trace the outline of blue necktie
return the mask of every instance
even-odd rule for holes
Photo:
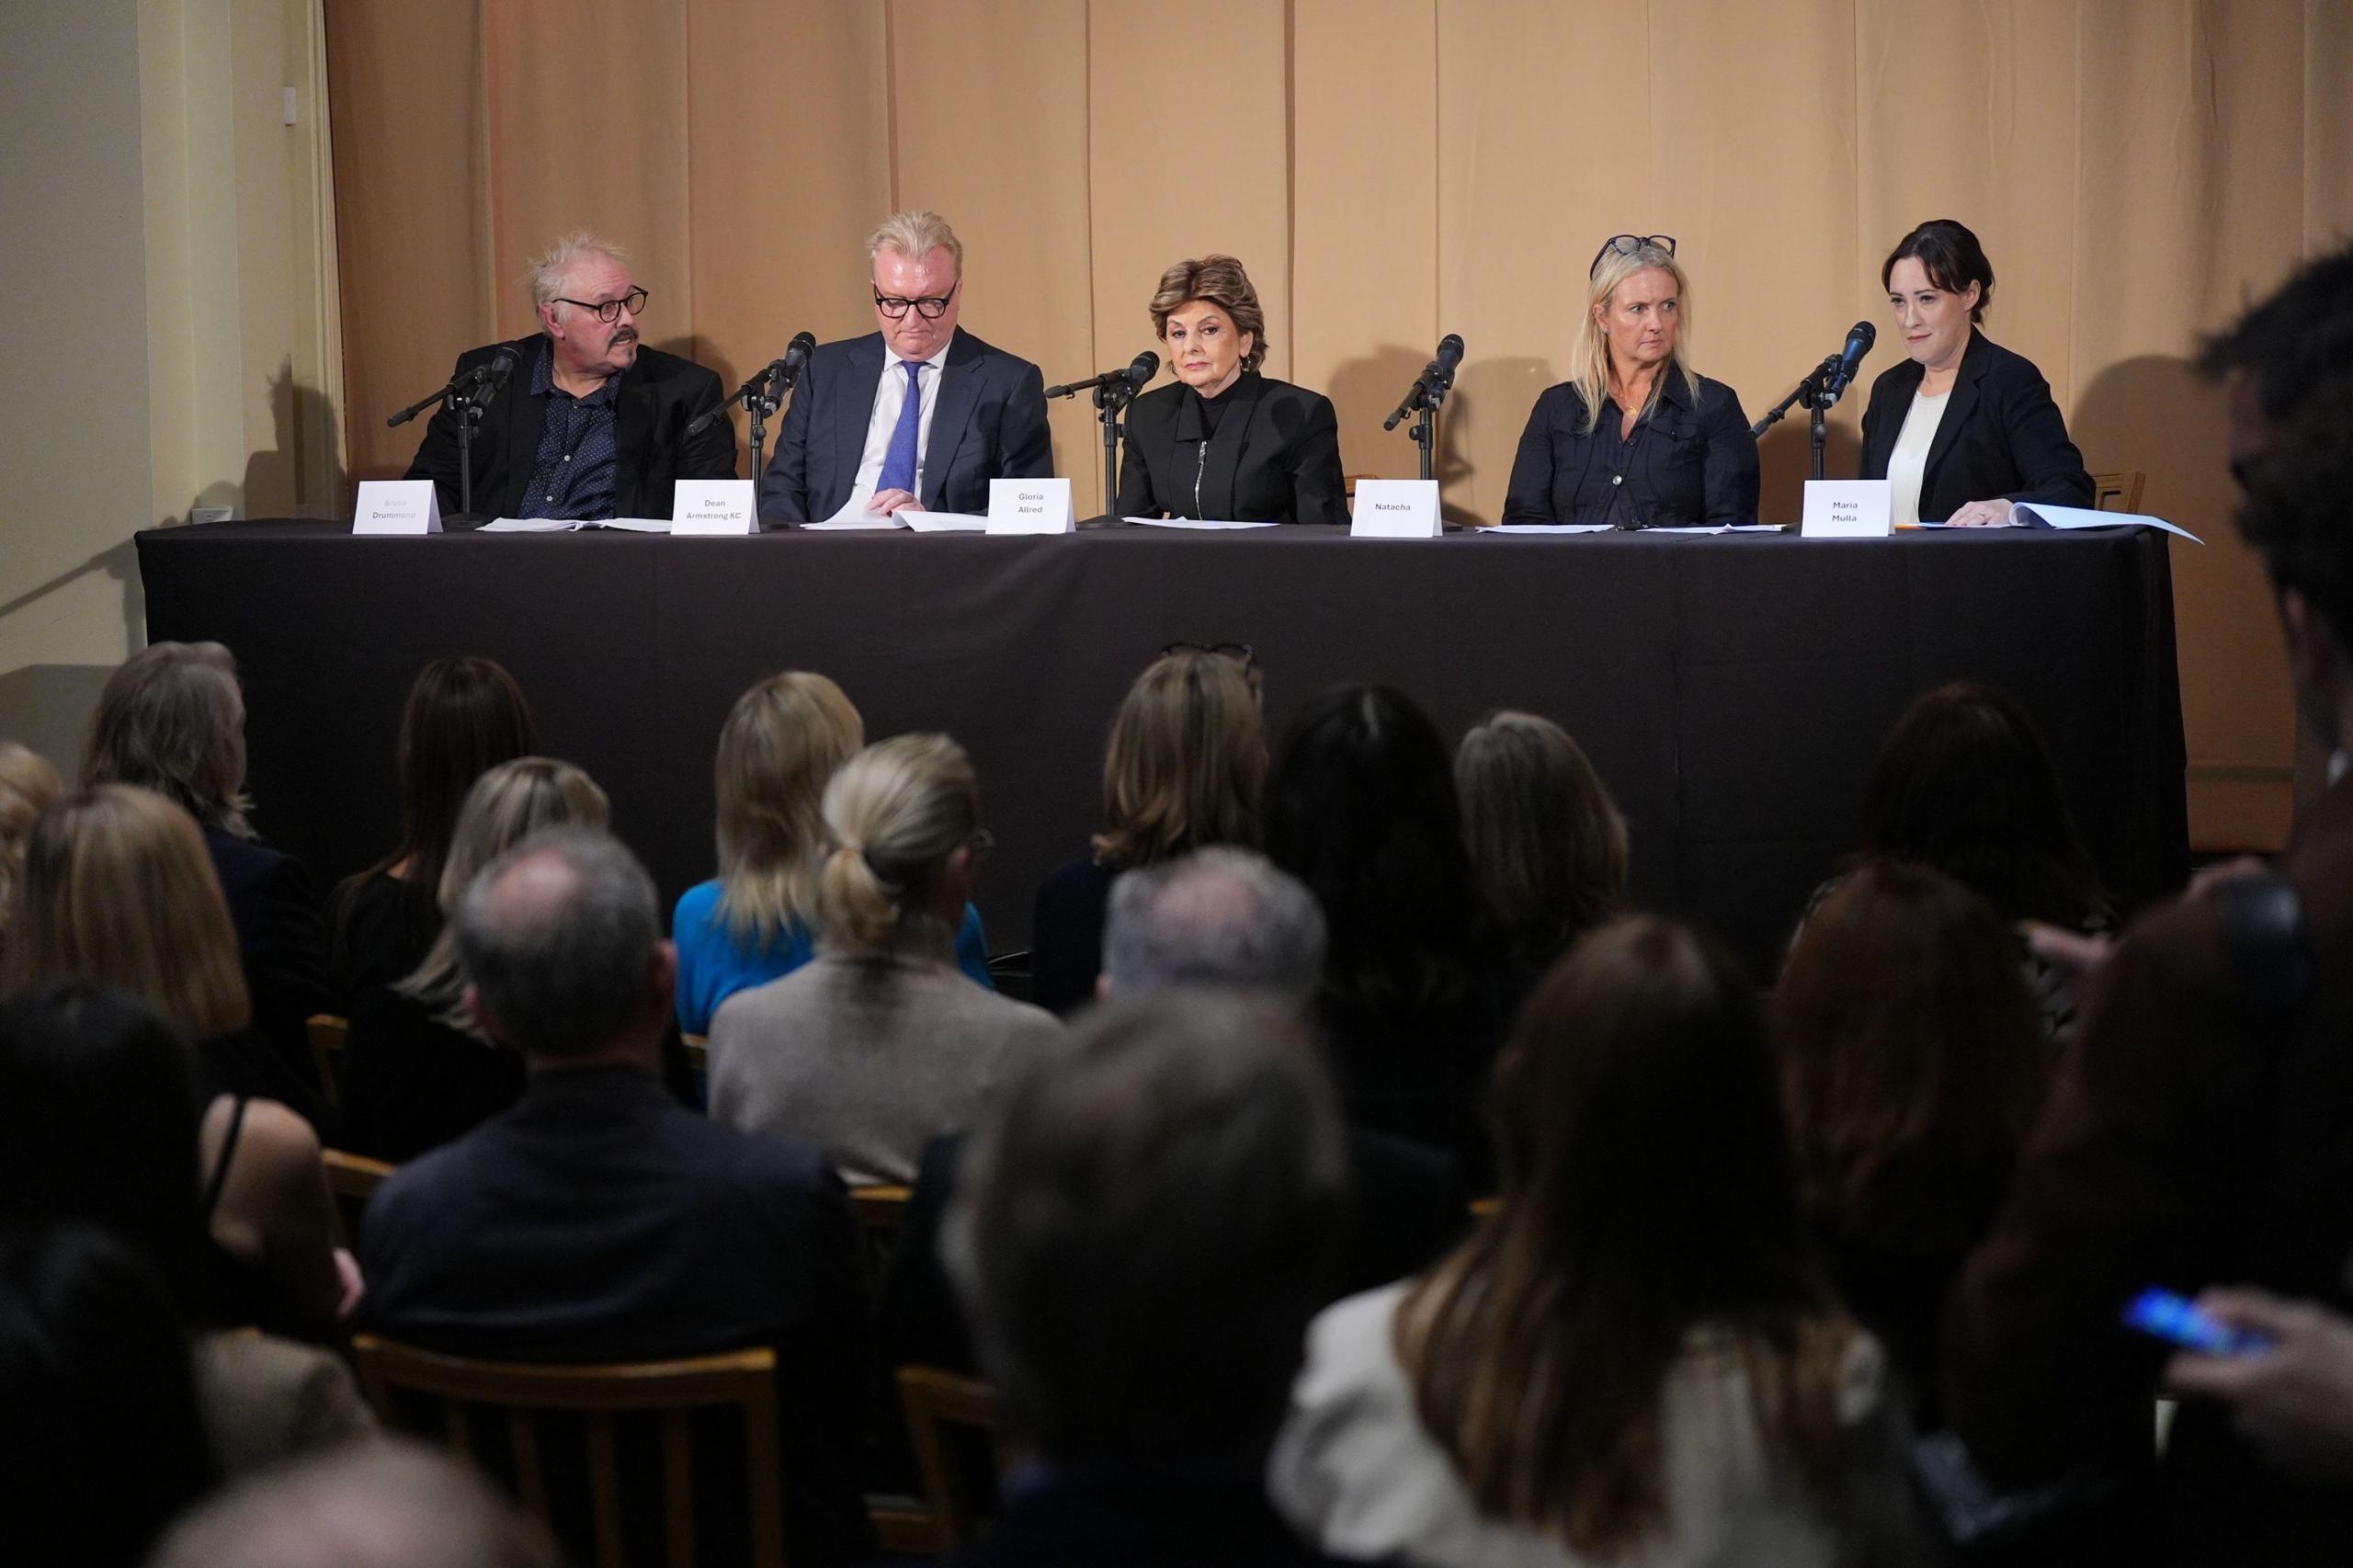
[[[887,449],[876,485],[877,493],[894,489],[914,492],[916,480],[916,466],[920,410],[919,375],[923,361],[901,361],[909,381],[903,407]]]

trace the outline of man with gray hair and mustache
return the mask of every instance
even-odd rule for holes
[[[489,370],[503,384],[476,391],[488,398],[470,445],[474,516],[590,520],[671,516],[676,481],[735,478],[734,428],[719,418],[690,437],[686,426],[723,399],[716,373],[642,344],[639,326],[651,297],[635,280],[624,251],[594,234],[580,231],[561,239],[533,263],[528,280],[540,331],[520,339],[468,350],[458,358],[454,377]],[[460,512],[458,412],[446,401],[435,414],[405,478],[434,480],[445,520]]]

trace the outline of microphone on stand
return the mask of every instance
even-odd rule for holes
[[[1157,375],[1161,362],[1154,352],[1146,351],[1140,354],[1125,369],[1103,372],[1081,381],[1045,388],[1044,395],[1049,398],[1063,397],[1099,387],[1125,387],[1125,395],[1131,396]]]
[[[1875,344],[1876,335],[1874,326],[1869,321],[1859,322],[1851,328],[1830,378],[1824,390],[1822,406],[1826,408],[1835,404],[1850,384],[1860,362]]]
[[[779,396],[794,384],[817,346],[813,334],[804,330],[793,337],[781,359],[773,363],[771,367],[780,378],[775,390]]]
[[[1426,367],[1398,407],[1384,423],[1383,430],[1391,430],[1434,392],[1441,400],[1450,389],[1452,379],[1464,353],[1464,342],[1459,335],[1448,334],[1440,341],[1435,357]]]

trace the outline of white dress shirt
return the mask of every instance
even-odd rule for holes
[[[907,391],[907,376],[902,360],[886,347],[883,369],[878,385],[862,456],[849,498],[829,521],[848,522],[865,516],[868,502],[873,498],[892,434],[900,419]],[[916,479],[912,490],[920,498],[930,429],[947,358],[956,337],[952,331],[932,356],[920,362],[924,368],[917,376],[920,396],[916,448]]]
[[[1908,409],[1889,461],[1888,475],[1892,486],[1891,520],[1896,526],[1916,525],[1923,520],[1919,514],[1919,502],[1928,454],[1950,396],[1950,392],[1932,396],[1916,392]]]

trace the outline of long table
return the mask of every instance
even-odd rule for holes
[[[667,898],[711,872],[714,741],[735,696],[767,673],[801,666],[832,675],[862,710],[870,738],[921,728],[949,731],[972,753],[997,845],[979,897],[994,949],[1026,948],[1034,887],[1097,826],[1102,748],[1113,710],[1134,674],[1172,641],[1249,642],[1263,667],[1270,733],[1313,692],[1346,679],[1389,682],[1424,704],[1451,738],[1497,707],[1550,715],[1576,734],[1631,821],[1636,901],[1712,922],[1766,973],[1810,891],[1854,841],[1864,778],[1880,740],[1914,695],[1963,676],[2007,689],[2038,718],[2101,872],[2128,903],[2174,886],[2187,862],[2184,754],[2166,545],[2154,531],[1923,533],[1877,540],[1642,534],[1354,540],[1316,527],[1209,534],[1108,524],[1056,538],[793,532],[692,540],[617,533],[358,538],[332,524],[279,520],[142,532],[137,541],[152,639],[219,640],[236,653],[246,686],[251,789],[264,834],[335,878],[386,852],[396,830],[395,736],[403,694],[422,664],[447,653],[487,654],[512,669],[535,706],[547,748],[586,767],[611,793],[617,830],[645,858]]]

